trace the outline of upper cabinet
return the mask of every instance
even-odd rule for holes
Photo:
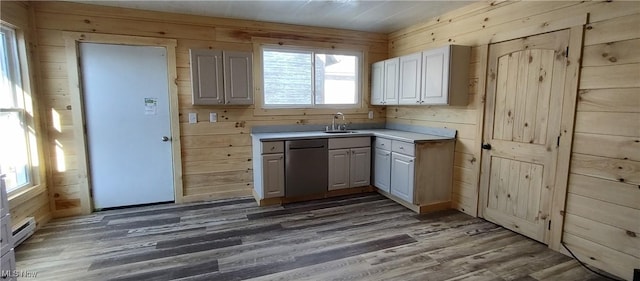
[[[372,104],[384,105],[391,104],[396,104],[384,99],[385,92],[392,92],[394,86],[397,93],[397,104],[403,105],[466,105],[468,101],[468,91],[470,52],[470,46],[448,45],[439,48],[394,58],[382,62],[374,63],[372,71]],[[396,65],[389,67],[397,72],[396,80],[391,82],[391,76],[380,75],[375,73],[382,67],[384,75],[388,71],[386,61],[396,61]],[[383,88],[382,96],[376,87]],[[382,102],[380,102],[379,96],[383,97]]]
[[[421,104],[442,105],[466,105],[468,101],[469,73],[470,55],[470,47],[466,46],[453,45],[449,45],[443,47],[422,52],[422,67]]]
[[[249,52],[239,52],[215,50],[203,49],[190,49],[191,59],[191,65],[192,87],[193,92],[192,101],[194,105],[249,104],[253,104],[252,54]]]
[[[377,105],[398,104],[398,93],[399,89],[398,86],[400,69],[400,62],[399,58],[394,58],[375,63],[372,66],[372,76],[371,99],[371,104]]]
[[[421,104],[421,88],[422,60],[421,53],[415,53],[413,54],[407,55],[400,57],[399,93],[399,104],[405,105],[414,104]]]

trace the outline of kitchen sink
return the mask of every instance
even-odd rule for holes
[[[357,131],[347,130],[331,130],[327,131],[324,131],[324,133],[334,134],[341,133],[357,133]]]

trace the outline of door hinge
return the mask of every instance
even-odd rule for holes
[[[566,49],[565,56],[566,57],[568,58],[569,52],[569,47],[567,45]]]
[[[548,223],[548,230],[551,230],[551,220],[549,220]]]
[[[557,139],[557,147],[559,147],[560,141],[561,136],[558,136]]]

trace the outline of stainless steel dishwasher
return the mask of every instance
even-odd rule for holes
[[[328,184],[328,143],[327,139],[309,139],[307,140],[293,140],[285,142],[285,197],[296,197],[326,193]]]

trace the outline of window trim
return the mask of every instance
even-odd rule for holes
[[[28,166],[27,173],[27,183],[16,187],[11,190],[7,189],[7,194],[10,198],[18,194],[22,194],[40,185],[43,170],[42,166],[40,146],[40,140],[37,136],[38,132],[36,122],[34,101],[31,90],[31,83],[27,53],[26,38],[23,29],[3,21],[0,24],[2,29],[8,31],[13,36],[8,43],[9,48],[12,53],[9,59],[8,64],[12,76],[20,82],[19,88],[23,94],[18,99],[18,107],[4,108],[0,108],[0,112],[14,112],[18,113],[20,121],[26,124],[24,131],[26,145]],[[29,134],[32,129],[33,134]],[[33,164],[38,162],[38,166]]]
[[[295,45],[271,44],[265,43],[259,45],[259,67],[260,85],[262,89],[260,100],[260,109],[267,110],[289,109],[290,110],[307,110],[338,109],[357,110],[362,108],[363,104],[364,74],[366,72],[364,68],[365,52],[364,50],[353,48],[336,48],[333,45],[332,48],[320,47],[311,47]],[[276,51],[280,50],[303,53],[307,53],[311,52],[312,56],[312,61],[311,82],[313,91],[312,96],[312,103],[308,106],[296,104],[281,104],[269,105],[265,103],[264,82],[264,63],[263,54],[264,50],[272,50]],[[357,59],[356,72],[355,76],[357,80],[356,85],[356,103],[352,104],[315,104],[315,53],[338,55],[355,56]]]

